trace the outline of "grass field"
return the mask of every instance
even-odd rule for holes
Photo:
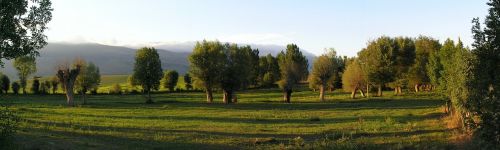
[[[304,149],[308,148],[319,149],[453,149],[453,130],[447,129],[442,108],[444,101],[431,93],[412,94],[396,97],[387,92],[385,97],[380,98],[348,99],[349,94],[340,92],[329,93],[327,102],[321,103],[317,101],[317,93],[306,90],[293,93],[292,104],[281,103],[281,92],[277,89],[247,91],[239,94],[238,104],[227,105],[218,103],[206,105],[204,93],[170,93],[154,94],[155,104],[144,104],[144,97],[140,95],[99,95],[90,97],[89,104],[71,108],[65,107],[64,95],[30,96],[3,96],[1,103],[7,104],[22,117],[21,128],[14,140],[16,149]],[[215,100],[219,102],[222,94],[218,93]]]

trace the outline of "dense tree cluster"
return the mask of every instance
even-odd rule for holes
[[[210,103],[213,101],[213,90],[216,88],[220,88],[223,92],[223,103],[230,103],[238,101],[235,93],[239,90],[260,84],[255,81],[262,76],[259,73],[261,60],[258,55],[259,51],[257,49],[253,49],[249,46],[239,46],[236,44],[228,44],[230,43],[223,44],[217,41],[202,41],[197,43],[192,53],[189,58],[191,68],[189,74],[194,78],[195,84],[201,86],[206,91],[207,97],[207,102]]]
[[[463,61],[458,62],[466,69],[471,71],[456,77],[463,80],[457,82],[462,86],[449,88],[456,88],[452,94],[452,99],[458,96],[457,100],[466,100],[463,106],[470,112],[472,112],[472,116],[466,115],[466,117],[473,121],[473,116],[477,116],[481,120],[475,123],[473,127],[477,129],[478,133],[482,138],[489,145],[491,149],[498,149],[500,144],[500,0],[491,0],[487,3],[490,7],[489,12],[485,19],[485,27],[482,27],[478,18],[473,19],[473,26],[472,30],[474,39],[472,54],[472,63],[464,64]],[[459,53],[455,57],[464,58]],[[466,93],[461,93],[461,91],[466,91]]]

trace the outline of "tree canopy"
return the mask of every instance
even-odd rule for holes
[[[163,73],[161,65],[161,61],[158,53],[156,49],[152,48],[145,47],[137,50],[135,58],[134,71],[133,78],[141,85],[145,92],[147,92],[148,96],[146,103],[152,103],[151,94],[150,96],[151,90],[158,89],[160,85],[160,81],[163,75]]]
[[[282,52],[278,54],[278,62],[280,70],[281,78],[278,82],[279,88],[283,89],[284,95],[284,100],[286,103],[290,103],[290,99],[294,86],[302,80],[306,80],[308,73],[308,61],[302,53],[297,45],[293,44],[288,44],[286,51],[282,51]]]
[[[50,0],[1,0],[0,5],[0,59],[12,59],[22,56],[28,55],[33,57],[39,54],[37,50],[43,48],[47,43],[47,36],[43,34],[47,28],[47,22],[51,21],[53,8],[51,6],[52,4]],[[0,64],[3,65],[2,60],[0,60]]]

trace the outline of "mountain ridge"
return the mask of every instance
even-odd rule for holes
[[[49,76],[54,75],[58,64],[71,62],[76,58],[82,58],[88,62],[92,62],[100,68],[101,74],[106,75],[131,74],[133,70],[135,51],[136,53],[137,48],[121,46],[113,46],[95,43],[49,43],[48,45],[40,50],[40,55],[37,59],[37,72],[34,76]],[[157,48],[162,64],[162,69],[171,69],[176,70],[180,73],[183,74],[189,70],[189,64],[187,58],[191,52],[188,46],[180,46],[172,45],[168,46],[162,45],[152,46]],[[282,46],[272,45],[274,46],[250,44],[254,48],[258,48],[261,56],[269,54],[275,55],[281,51]],[[3,68],[0,69],[0,71],[15,80],[17,79],[17,73],[12,64],[13,60],[1,60],[5,63]],[[312,53],[311,53],[302,51],[308,59],[310,64],[315,57]]]

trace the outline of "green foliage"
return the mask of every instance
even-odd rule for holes
[[[28,55],[33,56],[38,55],[38,50],[45,46],[47,38],[44,34],[44,32],[47,28],[47,24],[52,18],[52,9],[50,0],[2,0],[0,3],[0,34],[1,32],[0,41],[0,59],[11,59]],[[0,60],[0,64],[4,64]],[[24,76],[26,80],[28,76]],[[23,89],[26,85],[22,85]]]
[[[52,77],[49,81],[51,85],[52,89],[52,94],[55,94],[58,89],[59,85],[59,78],[58,80],[57,76],[53,76],[55,77]]]
[[[13,82],[11,86],[13,93],[17,95],[18,93],[19,95],[20,86],[21,85],[17,82]]]
[[[249,76],[254,74],[252,72],[254,68],[251,63],[253,63],[253,53],[248,52],[252,50],[250,46],[246,46],[240,47],[236,44],[232,44],[226,43],[223,50],[224,58],[218,61],[223,62],[222,72],[220,72],[219,83],[220,81],[220,87],[223,91],[225,95],[224,100],[225,103],[229,103],[232,101],[232,97],[235,91],[245,88],[249,85],[250,81],[247,81],[250,79]]]
[[[98,87],[101,81],[101,77],[99,69],[96,65],[91,62],[87,63],[84,63],[80,71],[80,73],[76,79],[75,86],[76,84],[76,90],[83,94],[87,93],[87,91],[96,90]]]
[[[2,148],[2,147],[5,143],[10,138],[17,132],[18,128],[19,117],[11,110],[10,111],[7,107],[1,106],[0,107],[0,148]]]
[[[486,17],[485,22],[485,27],[482,28],[478,18],[473,19],[473,26],[472,30],[474,39],[472,54],[476,60],[472,66],[472,77],[469,78],[470,81],[469,86],[470,93],[467,105],[470,111],[474,112],[480,119],[478,126],[478,133],[486,144],[484,148],[498,149],[500,144],[500,68],[500,39],[499,35],[500,31],[500,0],[490,0],[488,3],[489,9],[489,13]]]
[[[337,69],[336,65],[332,59],[326,55],[322,55],[317,58],[314,63],[312,69],[312,71],[308,80],[309,80],[310,87],[319,87],[320,91],[320,100],[323,101],[324,99],[324,91],[328,84],[328,82],[332,77],[334,74],[336,69]]]
[[[384,36],[368,43],[368,46],[358,53],[359,58],[358,58],[365,75],[366,75],[366,81],[370,84],[375,85],[379,87],[379,96],[381,96],[381,87],[390,82],[394,81],[394,75],[392,66],[394,62],[391,58],[393,58],[392,54],[395,49],[395,45],[394,39]]]
[[[139,81],[138,82],[142,87],[148,94],[148,98],[146,102],[147,103],[152,103],[152,100],[150,96],[150,91],[154,89],[158,90],[160,85],[160,81],[163,75],[161,64],[161,61],[158,54],[157,50],[154,48],[149,48],[145,47],[138,50],[137,50],[135,58],[134,71],[133,75],[135,80]]]
[[[31,88],[31,92],[34,94],[41,94],[40,87],[40,82],[39,77],[34,77],[32,83]]]
[[[242,83],[242,88],[246,88],[250,86],[256,86],[258,85],[259,69],[260,71],[259,64],[260,64],[259,51],[258,49],[253,49],[248,45],[246,46],[240,47],[240,53],[243,53],[244,57],[245,57],[247,62],[244,62],[249,66],[244,66],[248,68],[244,69],[249,72],[246,73],[246,78]]]
[[[285,52],[283,51],[277,55],[281,78],[278,82],[279,87],[284,90],[284,98],[285,102],[290,103],[290,98],[292,91],[293,87],[296,86],[299,81],[305,80],[308,75],[308,61],[302,53],[297,45],[293,44],[288,44]]]
[[[268,54],[268,55],[260,57],[259,60],[259,78],[258,78],[260,86],[265,87],[270,87],[276,83],[280,78],[280,73],[279,66],[277,58],[274,57],[270,54]]]
[[[112,94],[122,94],[122,86],[121,88],[120,84],[114,84],[112,88],[110,89],[109,93]]]
[[[50,81],[47,80],[42,82],[41,83],[40,87],[41,91],[42,94],[46,94],[50,93],[50,90],[52,86]]]
[[[173,70],[168,70],[164,72],[163,81],[163,87],[169,89],[170,92],[173,92],[175,87],[176,86],[178,82],[179,74],[177,71]]]
[[[421,36],[416,39],[415,44],[415,49],[416,53],[415,62],[411,67],[410,69],[409,80],[409,84],[412,85],[418,86],[422,84],[428,84],[431,82],[429,78],[428,73],[430,71],[436,70],[436,68],[429,68],[432,67],[427,65],[430,65],[429,60],[430,56],[438,52],[441,47],[439,41],[429,37]],[[438,66],[431,66],[434,67],[440,67]]]
[[[346,68],[342,76],[342,80],[343,86],[344,91],[349,92],[357,92],[355,91],[363,87],[366,83],[366,79],[363,69],[362,71],[362,67],[358,59],[355,59],[348,63]]]
[[[183,77],[184,82],[186,90],[191,90],[193,87],[192,78],[189,73],[186,73]]]
[[[10,88],[10,80],[7,75],[2,74],[1,72],[0,75],[0,93],[8,93],[8,92]]]
[[[36,68],[36,62],[35,57],[27,56],[24,56],[16,58],[15,59],[13,64],[14,68],[18,71],[18,76],[20,81],[20,85],[23,90],[23,94],[26,94],[27,78],[28,80],[29,76],[35,73],[37,69]]]
[[[220,74],[224,68],[224,61],[220,61],[225,59],[225,55],[223,50],[224,48],[220,42],[216,41],[207,41],[205,40],[201,42],[197,42],[191,54],[188,59],[190,63],[190,69],[189,73],[194,79],[195,87],[201,87],[205,89],[207,93],[207,102],[211,103],[213,100],[212,96],[212,92],[213,88],[215,88],[219,81]]]
[[[404,37],[398,37],[396,38],[395,39],[396,46],[395,48],[392,52],[392,66],[394,75],[394,80],[389,85],[393,88],[399,88],[406,87],[408,83],[408,79],[410,67],[414,64],[416,55],[415,48],[415,42],[412,38]]]

